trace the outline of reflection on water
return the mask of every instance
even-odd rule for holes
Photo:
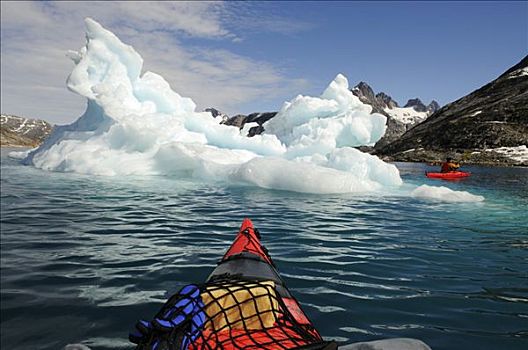
[[[2,349],[62,349],[66,344],[81,342],[95,349],[128,349],[127,334],[137,319],[152,316],[169,294],[185,284],[204,280],[232,240],[240,222],[246,216],[252,218],[291,290],[324,336],[344,342],[361,341],[389,337],[415,337],[423,340],[436,349],[525,349],[527,344],[528,294],[528,219],[526,215],[528,200],[528,170],[519,168],[471,168],[473,176],[465,181],[450,183],[427,179],[422,175],[429,167],[419,164],[399,164],[406,184],[399,193],[358,197],[347,195],[321,196],[181,181],[170,177],[110,178],[41,172],[5,158],[2,149],[1,206],[1,313]],[[423,183],[441,185],[485,196],[485,203],[450,204],[436,203],[409,198],[407,188]]]

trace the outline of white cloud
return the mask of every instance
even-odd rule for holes
[[[283,3],[274,1],[264,2],[243,2],[235,1],[225,3],[225,6],[229,11],[224,15],[229,17],[230,27],[237,31],[244,33],[253,32],[260,32],[264,31],[278,33],[286,35],[293,35],[314,28],[315,24],[311,22],[307,22],[292,18],[302,5],[302,1],[297,3],[293,2],[290,5],[294,6],[289,15],[284,13]]]
[[[203,42],[236,42],[244,39],[235,33],[237,26],[234,22],[241,12],[232,13],[233,7],[220,2],[2,2],[1,3],[1,112],[36,118],[42,118],[58,124],[69,123],[78,117],[84,109],[85,101],[65,89],[65,81],[72,68],[72,62],[64,56],[68,49],[77,49],[83,45],[84,18],[90,16],[112,31],[126,43],[132,45],[143,57],[145,62],[144,71],[149,70],[165,76],[175,91],[193,98],[200,109],[212,106],[230,113],[241,112],[238,108],[245,106],[258,99],[258,103],[284,95],[288,95],[306,85],[305,80],[289,78],[280,68],[270,63],[233,53],[224,49],[212,49]],[[284,32],[290,32],[296,23],[292,20],[292,25],[283,27]],[[248,11],[242,21],[250,21]],[[200,44],[195,43],[198,37]]]

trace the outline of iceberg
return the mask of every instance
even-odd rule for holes
[[[290,102],[286,102],[276,116],[263,125],[266,131],[275,135],[288,147],[287,154],[292,157],[317,153],[326,154],[337,148],[348,146],[353,147],[365,145],[373,145],[384,135],[386,128],[386,117],[377,113],[371,114],[372,107],[363,103],[350,91],[348,81],[342,74],[338,74],[319,98],[299,95]]]
[[[143,59],[132,47],[121,42],[119,38],[88,17],[85,21],[86,29],[86,45],[79,50],[67,53],[75,65],[67,80],[67,88],[87,99],[87,110],[74,123],[56,128],[51,136],[37,149],[31,151],[23,162],[45,170],[110,176],[137,175],[167,175],[258,186],[266,188],[312,193],[342,193],[376,191],[403,184],[397,168],[372,155],[361,152],[353,147],[373,144],[384,135],[386,119],[382,114],[371,114],[371,107],[362,103],[350,92],[347,79],[339,73],[319,97],[298,96],[284,104],[277,115],[264,125],[266,132],[251,138],[246,137],[246,132],[221,124],[207,112],[197,112],[195,102],[172,90],[169,84],[162,76],[148,71],[142,73]]]
[[[415,198],[437,201],[455,203],[478,202],[484,201],[484,196],[474,195],[465,191],[455,191],[443,186],[438,186],[440,187],[425,185],[421,185],[415,189],[411,192],[411,196]]]

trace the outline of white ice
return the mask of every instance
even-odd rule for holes
[[[412,197],[445,202],[479,202],[484,201],[484,196],[474,195],[465,191],[455,191],[443,186],[438,187],[426,185],[422,185],[412,191],[411,194]]]
[[[320,97],[298,96],[291,101],[285,103],[276,116],[263,125],[267,132],[276,135],[287,147],[286,157],[291,158],[316,154],[326,154],[344,146],[354,147],[364,145],[373,145],[385,134],[386,124],[386,117],[380,114],[371,114],[372,107],[361,102],[349,89],[348,79],[339,73],[326,89]]]
[[[364,145],[372,145],[382,137],[385,131],[386,118],[379,114],[371,114],[371,107],[363,103],[350,92],[347,79],[339,73],[319,97],[299,96],[284,104],[277,115],[264,125],[266,132],[250,138],[246,136],[251,124],[242,130],[221,124],[207,112],[197,112],[193,101],[173,91],[163,77],[151,72],[142,73],[143,59],[132,47],[124,44],[113,34],[91,19],[86,19],[86,45],[78,51],[70,51],[68,55],[76,64],[67,81],[68,89],[88,99],[85,114],[72,124],[55,128],[51,136],[37,149],[30,152],[23,162],[45,170],[116,176],[129,175],[168,175],[239,184],[247,184],[267,188],[312,193],[356,193],[372,191],[386,192],[403,184],[396,166],[384,162],[375,156],[361,152],[353,147]]]
[[[8,153],[8,154],[10,158],[24,160],[29,154],[32,150],[25,150],[21,151],[12,151]]]

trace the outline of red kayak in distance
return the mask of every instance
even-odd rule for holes
[[[459,179],[467,177],[468,177],[472,174],[470,172],[456,171],[450,171],[452,172],[447,172],[443,173],[439,172],[427,172],[425,173],[428,178],[443,179],[450,180]]]

